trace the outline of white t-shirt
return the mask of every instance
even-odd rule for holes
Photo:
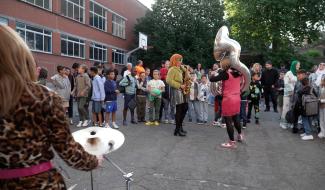
[[[157,80],[153,79],[149,81],[147,85],[148,90],[150,85],[151,90],[155,89],[159,89],[160,90],[165,87],[165,85],[163,81],[161,80]]]
[[[125,70],[123,74],[123,77],[127,77],[126,76],[131,74],[132,73],[128,70]]]

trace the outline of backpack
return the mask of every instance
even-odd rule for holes
[[[119,84],[118,88],[120,93],[125,93],[125,90],[126,86],[120,86]],[[126,76],[126,77],[128,81],[128,85],[127,85],[128,87],[131,83],[131,81],[129,77],[130,76]],[[123,78],[122,79],[123,81]]]
[[[318,98],[314,95],[313,90],[313,88],[312,88],[309,94],[303,94],[302,97],[302,107],[303,115],[306,116],[313,116],[318,115],[319,107],[319,102]]]

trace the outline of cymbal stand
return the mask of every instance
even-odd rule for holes
[[[134,172],[127,173],[123,170],[115,163],[110,159],[108,157],[104,156],[104,159],[108,161],[110,163],[122,173],[125,180],[126,186],[126,190],[130,190],[131,189],[130,187],[130,183],[135,180],[132,179],[133,173]]]

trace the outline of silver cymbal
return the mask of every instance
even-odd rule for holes
[[[123,144],[125,139],[124,135],[120,131],[113,129],[109,128],[95,127],[87,127],[89,128],[82,129],[72,133],[73,136],[76,142],[80,143],[83,148],[84,148],[87,153],[94,155],[100,155],[107,154],[116,150],[120,148]]]

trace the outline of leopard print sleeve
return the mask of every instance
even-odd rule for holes
[[[50,101],[51,110],[48,116],[48,122],[50,125],[50,140],[54,148],[61,158],[70,166],[76,169],[86,171],[91,170],[97,167],[98,163],[96,156],[91,155],[84,151],[83,147],[73,139],[72,135],[70,131],[68,121],[63,110],[62,101],[60,97],[52,92],[51,103]]]

